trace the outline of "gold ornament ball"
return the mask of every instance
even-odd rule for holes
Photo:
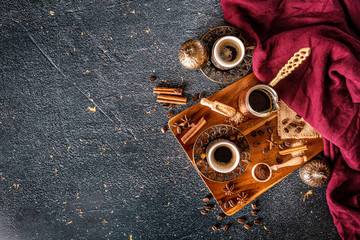
[[[209,59],[209,54],[208,49],[205,43],[199,40],[192,40],[194,39],[184,42],[181,46],[179,52],[179,59],[182,65],[187,68],[193,70],[198,70],[205,66]]]

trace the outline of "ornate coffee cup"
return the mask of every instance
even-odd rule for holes
[[[239,65],[243,60],[245,56],[245,47],[243,43],[239,38],[232,36],[225,36],[218,39],[214,44],[212,50],[211,62],[215,65],[215,67],[222,70],[226,70],[231,69]]]
[[[211,168],[218,172],[223,173],[227,173],[233,171],[238,165],[240,161],[240,153],[239,149],[236,144],[229,140],[220,138],[213,141],[207,146],[206,152],[207,160]]]

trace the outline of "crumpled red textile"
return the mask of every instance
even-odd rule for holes
[[[311,56],[289,76],[276,85],[275,89],[282,100],[300,115],[324,137],[324,154],[331,159],[333,166],[333,173],[327,189],[327,201],[336,226],[340,235],[343,239],[360,239],[360,116],[359,112],[360,102],[360,1],[323,1],[293,1],[221,0],[226,21],[242,30],[247,38],[256,44],[253,60],[253,70],[259,80],[268,84],[299,48],[310,47],[312,51]]]

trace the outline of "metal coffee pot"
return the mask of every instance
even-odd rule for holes
[[[239,109],[241,113],[248,117],[252,118],[261,117],[267,117],[273,112],[277,111],[279,107],[278,102],[278,96],[276,92],[273,88],[278,82],[286,77],[296,68],[309,56],[311,52],[311,48],[302,48],[291,57],[284,67],[283,66],[277,75],[268,85],[260,84],[250,87],[244,89],[240,94],[238,99],[238,103]],[[256,90],[260,91],[266,95],[269,99],[269,108],[263,111],[258,111],[254,109],[251,105],[250,98],[251,93]]]

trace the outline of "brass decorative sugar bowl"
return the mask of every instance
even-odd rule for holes
[[[329,163],[328,164],[325,160],[318,158],[316,158],[311,161],[305,164],[301,167],[299,171],[300,177],[304,183],[313,187],[319,187],[324,185],[327,184],[330,178],[331,174],[331,169]]]
[[[204,66],[205,66],[209,59],[209,52],[207,47],[205,43],[199,40],[192,39],[187,41],[182,44],[179,50],[179,59],[181,64],[185,67],[192,70],[196,70],[200,69]]]

